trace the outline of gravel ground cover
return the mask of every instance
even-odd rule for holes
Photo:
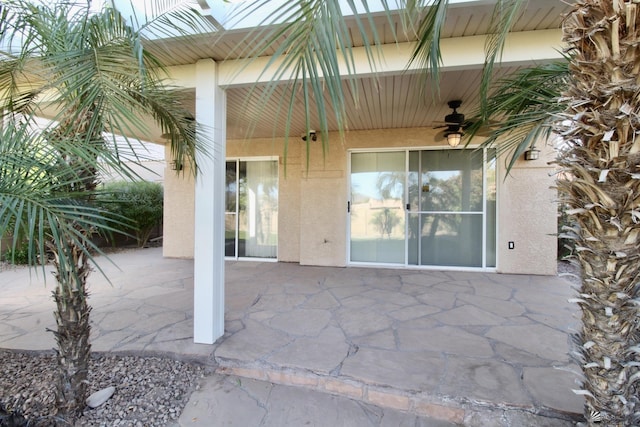
[[[147,357],[112,355],[93,355],[89,373],[90,393],[112,386],[116,388],[114,395],[103,405],[94,409],[86,408],[77,426],[168,426],[177,425],[177,421],[192,392],[198,388],[199,381],[207,372],[206,368],[199,364],[159,357]],[[30,422],[31,426],[48,426],[53,424],[54,391],[55,357],[52,353],[24,353],[5,350],[0,350],[0,404],[6,408],[19,410]]]

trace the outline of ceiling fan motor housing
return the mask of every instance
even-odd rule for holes
[[[447,127],[447,129],[445,133],[445,136],[451,133],[460,133],[461,126],[457,124],[448,124]]]
[[[449,124],[453,124],[462,125],[464,122],[465,117],[464,114],[458,113],[456,109],[461,106],[461,100],[456,100],[454,101],[448,101],[448,105],[453,111],[452,113],[445,116],[445,123]]]

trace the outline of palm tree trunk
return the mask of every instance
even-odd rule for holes
[[[571,148],[558,161],[564,172],[558,182],[558,189],[571,208],[569,212],[573,225],[569,234],[575,239],[577,258],[584,271],[577,301],[582,312],[582,330],[574,337],[576,346],[574,354],[584,373],[582,394],[586,397],[585,416],[589,425],[624,426],[640,426],[640,345],[640,249],[640,182],[637,165],[640,161],[640,141],[633,132],[640,127],[638,115],[640,108],[639,92],[640,56],[637,31],[640,27],[639,5],[617,0],[583,0],[578,2],[563,23],[564,40],[568,45],[571,79],[564,96],[569,107],[562,119],[572,125],[558,128]]]
[[[57,416],[66,423],[73,425],[74,421],[84,407],[87,393],[87,378],[91,347],[89,341],[90,329],[89,314],[91,310],[87,302],[86,280],[91,269],[89,264],[87,255],[82,248],[71,243],[67,247],[64,254],[56,254],[54,262],[57,285],[53,293],[53,297],[56,303],[55,317],[58,331],[53,331],[57,344],[57,361],[56,402],[58,412]]]

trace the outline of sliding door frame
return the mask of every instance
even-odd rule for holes
[[[239,166],[241,162],[274,161],[277,167],[276,177],[278,189],[278,212],[280,209],[280,197],[279,193],[280,189],[280,182],[279,175],[280,173],[279,156],[258,156],[254,157],[226,157],[225,164],[229,162],[235,162],[236,166],[236,173],[235,180],[236,184],[235,201],[235,245],[234,243],[235,252],[234,256],[225,256],[225,260],[234,261],[249,261],[272,262],[278,262],[278,244],[276,244],[276,257],[272,258],[251,257],[239,256],[239,237],[240,217],[239,213],[240,209],[239,202],[240,204],[239,177]],[[228,213],[226,210],[226,203],[225,206],[225,218]],[[277,238],[279,241],[279,236],[276,232]]]
[[[484,272],[496,272],[499,261],[497,250],[497,244],[499,225],[499,201],[500,193],[498,189],[499,163],[495,159],[496,189],[495,236],[488,236],[487,229],[487,203],[488,189],[487,174],[489,170],[487,161],[489,157],[489,149],[482,149],[482,174],[483,178],[482,189],[483,194],[482,201],[482,266],[477,267],[422,265],[409,264],[409,241],[408,237],[410,224],[409,216],[412,212],[405,208],[410,203],[409,196],[409,166],[410,159],[409,152],[416,151],[420,152],[427,151],[458,150],[475,150],[477,146],[451,148],[447,146],[430,146],[425,147],[396,147],[369,149],[352,149],[347,152],[347,191],[349,208],[346,213],[346,228],[347,232],[346,241],[346,264],[350,266],[367,267],[382,267],[436,270],[473,271]],[[352,155],[356,153],[383,153],[386,152],[405,152],[404,213],[405,217],[404,222],[405,233],[404,256],[404,264],[398,263],[368,262],[352,261],[351,245],[351,212],[353,204],[352,197]],[[494,246],[496,251],[495,257],[496,266],[487,266],[488,252],[488,238],[493,238],[497,242]],[[418,250],[422,251],[422,245],[418,244]]]

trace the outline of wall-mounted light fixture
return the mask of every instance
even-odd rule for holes
[[[177,160],[174,160],[170,162],[170,166],[171,170],[179,170],[179,171],[183,170],[183,166],[182,162]]]
[[[457,130],[447,133],[447,140],[448,144],[452,147],[456,147],[460,144],[462,137],[462,133]]]
[[[539,158],[540,150],[536,149],[536,147],[531,145],[530,149],[525,151],[524,154],[524,160],[529,161],[536,160]]]
[[[303,141],[307,141],[307,137],[309,137],[311,141],[316,141],[317,139],[317,134],[315,130],[311,129],[312,130],[309,130],[307,134],[305,134],[301,135],[302,142]]]

